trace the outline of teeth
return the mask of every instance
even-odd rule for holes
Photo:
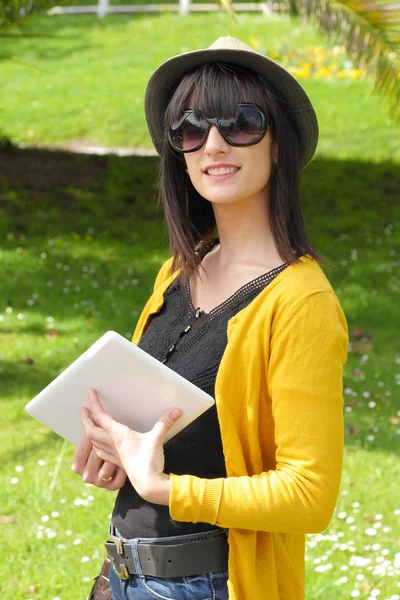
[[[228,167],[230,168],[224,167],[220,167],[222,168],[212,168],[207,170],[207,173],[211,175],[223,175],[232,173],[238,170],[238,168],[236,167]]]

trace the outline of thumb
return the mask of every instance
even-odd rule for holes
[[[179,418],[183,415],[181,410],[177,408],[173,408],[163,413],[159,420],[157,421],[152,430],[152,433],[155,435],[156,441],[162,445],[168,432]]]

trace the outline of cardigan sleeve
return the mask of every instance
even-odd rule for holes
[[[187,475],[171,475],[170,513],[172,518],[179,521],[206,522],[223,527],[274,532],[299,533],[314,533],[322,531],[329,525],[337,499],[341,479],[344,435],[342,383],[343,367],[347,357],[348,333],[346,320],[337,298],[333,292],[323,291],[308,296],[295,307],[271,340],[268,373],[268,386],[274,423],[276,469],[249,476],[229,477],[210,480]]]

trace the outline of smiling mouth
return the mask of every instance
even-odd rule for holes
[[[214,176],[231,174],[239,170],[239,167],[221,167],[217,168],[211,168],[206,170],[205,173],[209,175],[214,175]]]

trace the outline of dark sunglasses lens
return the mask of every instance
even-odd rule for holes
[[[208,126],[207,122],[204,119],[196,117],[193,113],[189,113],[177,126],[172,125],[170,129],[170,139],[172,143],[178,150],[185,151],[193,150],[195,148],[200,145],[204,137],[205,132]]]
[[[219,122],[221,131],[228,141],[238,145],[247,145],[256,142],[261,135],[263,126],[263,121],[261,113],[256,107],[250,106],[238,106],[236,114],[232,119],[220,119]]]

